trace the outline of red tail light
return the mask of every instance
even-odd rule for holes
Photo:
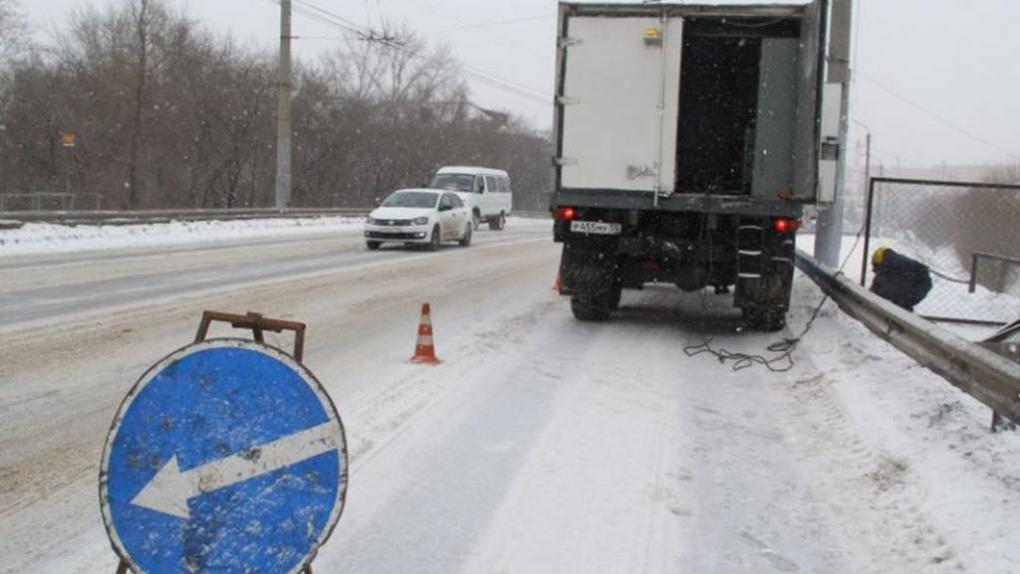
[[[798,219],[788,218],[776,218],[774,221],[774,228],[777,233],[784,234],[794,233],[800,229],[802,224],[802,221]]]
[[[572,221],[576,218],[577,212],[575,208],[571,207],[557,207],[554,211],[554,219],[562,221]]]

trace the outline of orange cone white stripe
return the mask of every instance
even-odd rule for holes
[[[422,313],[418,333],[418,338],[415,353],[410,362],[418,364],[423,364],[436,365],[441,362],[438,358],[435,351],[432,321],[431,320],[431,311],[429,302],[422,305]]]

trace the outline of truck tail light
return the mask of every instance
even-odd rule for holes
[[[558,207],[554,209],[554,218],[558,221],[565,221],[569,222],[574,220],[577,216],[577,212],[575,208],[571,207]]]
[[[798,219],[788,218],[776,218],[774,221],[774,229],[777,233],[784,234],[794,233],[800,229],[802,225],[802,221]]]

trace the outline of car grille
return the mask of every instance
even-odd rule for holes
[[[424,239],[418,235],[425,235],[421,233],[403,232],[395,231],[367,231],[365,234],[366,238],[372,239],[393,240],[409,240]]]
[[[396,220],[380,219],[376,219],[374,223],[377,226],[407,227],[412,225],[411,220]]]

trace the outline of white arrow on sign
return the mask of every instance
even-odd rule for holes
[[[176,455],[168,462],[132,501],[133,505],[187,520],[190,516],[188,501],[201,495],[244,482],[337,449],[338,436],[335,422],[330,422],[281,439],[266,445],[255,447],[234,455],[185,472],[180,471]]]

